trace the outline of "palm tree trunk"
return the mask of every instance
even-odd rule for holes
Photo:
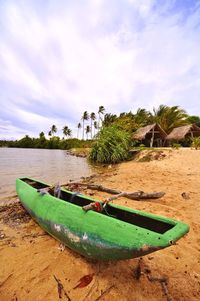
[[[84,141],[84,118],[83,121],[83,131],[82,138]]]
[[[99,112],[98,125],[98,131],[100,128],[100,114]]]
[[[92,118],[91,120],[91,140],[92,138]]]

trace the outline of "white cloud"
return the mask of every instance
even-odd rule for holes
[[[163,103],[170,105],[179,105],[186,109],[190,114],[200,114],[198,103],[200,88],[199,82],[200,74],[200,38],[198,21],[200,16],[199,6],[193,7],[193,12],[185,16],[182,9],[175,6],[176,2],[170,0],[159,6],[159,2],[154,0],[104,1],[90,1],[84,3],[71,1],[65,2],[52,1],[47,4],[40,3],[40,7],[36,9],[36,2],[21,2],[9,1],[1,6],[0,15],[2,23],[0,45],[0,94],[4,101],[0,114],[1,124],[8,120],[7,134],[13,125],[10,135],[18,135],[20,127],[28,134],[37,134],[43,130],[48,131],[50,125],[55,124],[59,127],[66,125],[75,127],[84,111],[97,111],[99,105],[104,105],[108,112],[117,113],[130,110],[134,111],[139,107],[150,109]],[[0,136],[5,137],[4,130],[0,130]]]

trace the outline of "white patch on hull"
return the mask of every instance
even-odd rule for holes
[[[55,223],[54,227],[57,232],[60,232],[61,230],[61,226],[56,224]]]
[[[65,229],[64,232],[67,236],[72,242],[79,243],[80,241],[80,237],[76,235],[69,231],[70,230]]]
[[[88,238],[87,233],[84,233],[83,237],[82,238],[83,240],[87,240]]]

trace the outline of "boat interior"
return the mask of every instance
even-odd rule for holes
[[[161,221],[158,219],[145,216],[141,214],[136,213],[126,210],[126,208],[122,209],[121,208],[117,208],[109,204],[107,204],[105,208],[102,212],[98,212],[98,214],[103,214],[111,217],[142,228],[161,234],[163,234],[174,227],[176,225],[173,223]],[[89,199],[78,193],[70,192],[61,189],[60,199],[78,206],[82,207],[88,205],[96,200]],[[25,182],[31,186],[39,191],[43,189],[47,189],[48,193],[54,196],[54,192],[51,186],[45,184],[28,178],[20,179]]]

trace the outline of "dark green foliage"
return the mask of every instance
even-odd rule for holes
[[[134,116],[135,123],[140,127],[143,127],[149,124],[153,123],[153,118],[151,113],[145,109],[143,108],[139,108]]]
[[[106,114],[105,114],[103,122],[103,126],[108,126],[112,124],[117,118],[117,115],[108,113]]]
[[[181,146],[181,144],[176,143],[172,143],[171,146],[173,149],[179,149]]]
[[[17,141],[16,142],[16,147],[31,148],[35,147],[34,146],[34,139],[30,137],[27,135],[21,139]]]
[[[61,140],[60,144],[60,148],[62,149],[66,149],[67,150],[73,148],[90,148],[93,142],[94,141],[89,140],[85,141],[87,140],[80,140],[76,138],[70,138],[72,139],[63,140],[65,139]]]
[[[56,136],[53,136],[49,141],[48,139],[48,144],[47,144],[49,149],[59,149],[60,147],[59,146],[60,142],[60,138]]]
[[[127,132],[131,133],[139,127],[137,123],[135,122],[135,118],[133,114],[131,112],[127,113],[123,112],[125,113],[121,113],[119,117],[115,118],[114,119],[112,123],[110,123],[110,125],[112,124],[123,130],[127,131]],[[108,125],[108,122],[105,123]]]
[[[193,148],[197,149],[195,150],[200,149],[200,137],[196,137],[192,138],[192,145],[191,143],[192,148]]]
[[[0,140],[0,147],[8,147],[10,146],[8,145],[13,143],[13,141],[1,140]]]
[[[110,124],[116,125],[127,131],[132,132],[136,131],[137,129],[145,126],[150,124],[157,123],[167,132],[165,133],[171,133],[172,129],[177,127],[191,123],[200,124],[200,118],[197,116],[193,116],[189,117],[185,110],[178,106],[174,106],[170,107],[165,105],[161,105],[156,109],[154,108],[152,113],[143,108],[138,109],[134,115],[131,111],[129,113],[123,112],[117,117],[116,115],[108,114],[105,115],[104,125],[112,125]]]
[[[164,129],[167,134],[171,132],[174,128],[189,124],[188,117],[186,111],[178,106],[173,106],[171,107],[163,105],[160,105],[157,110],[154,107],[154,115],[152,121],[157,123]]]
[[[131,143],[130,137],[128,133],[120,129],[116,126],[111,126],[107,127],[103,127],[100,131],[97,136],[97,139],[93,146],[89,156],[90,160],[95,161],[99,163],[117,163],[124,160],[128,159],[129,155],[129,150]]]
[[[51,137],[50,139],[46,139],[45,136],[40,133],[40,137],[38,138],[32,138],[27,135],[21,139],[20,140],[12,141],[6,141],[4,140],[0,141],[0,147],[6,147],[27,148],[33,148],[54,149],[63,149],[65,150],[73,148],[87,148],[91,147],[93,141],[89,140],[85,141],[86,140],[80,140],[76,138],[70,139],[61,139],[57,136]]]
[[[198,116],[190,116],[189,115],[188,120],[190,124],[195,124],[200,127],[200,117]]]
[[[115,125],[122,129],[128,131],[130,134],[139,128],[149,124],[152,123],[152,114],[148,111],[144,109],[139,108],[136,113],[137,114],[133,114],[131,111],[127,113],[125,112],[119,114],[121,115],[117,116],[109,113],[105,114],[103,124],[104,126]]]

